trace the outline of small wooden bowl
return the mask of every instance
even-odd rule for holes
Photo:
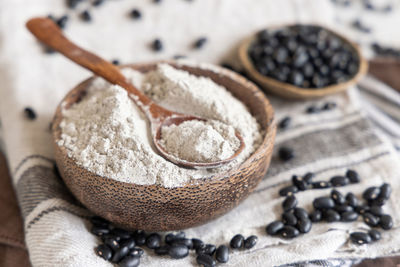
[[[249,47],[255,39],[255,35],[243,41],[239,48],[239,58],[246,72],[255,81],[265,90],[286,98],[299,99],[310,99],[322,97],[324,96],[341,92],[347,89],[358,82],[363,75],[367,72],[368,66],[367,60],[363,57],[359,46],[341,35],[331,30],[321,26],[319,26],[332,33],[341,39],[352,47],[360,62],[358,71],[351,79],[341,83],[324,87],[317,89],[307,89],[295,86],[288,83],[281,82],[273,78],[268,77],[258,72],[248,54]],[[293,26],[294,25],[289,25],[285,26],[271,27],[271,29],[276,29]],[[317,26],[316,24],[311,26]]]
[[[57,145],[61,132],[59,125],[62,119],[61,104],[57,107],[52,126],[55,156],[59,171],[67,186],[80,202],[90,210],[95,213],[122,227],[129,229],[140,229],[150,231],[161,231],[182,229],[202,224],[220,216],[232,209],[248,196],[254,189],[265,174],[270,162],[276,130],[276,124],[274,120],[274,112],[270,104],[262,92],[252,83],[231,71],[217,67],[219,73],[207,69],[169,62],[174,67],[185,70],[197,76],[207,76],[217,83],[225,87],[236,97],[246,104],[250,111],[256,118],[265,134],[261,145],[247,160],[240,165],[222,174],[209,178],[196,180],[178,188],[167,188],[157,185],[141,185],[121,182],[108,178],[99,176],[76,164],[74,160],[68,156],[65,148]],[[66,103],[66,109],[85,95],[86,89],[94,78],[90,78],[71,90],[62,101]],[[143,72],[155,69],[157,63],[128,65],[134,69]]]

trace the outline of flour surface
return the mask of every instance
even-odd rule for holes
[[[62,132],[58,145],[63,146],[68,150],[69,156],[75,159],[78,164],[99,175],[120,181],[139,184],[157,184],[167,187],[178,187],[193,179],[209,177],[243,162],[260,144],[261,136],[257,122],[251,115],[243,103],[235,98],[223,87],[216,84],[208,78],[194,76],[184,71],[178,70],[166,64],[160,64],[156,70],[143,74],[128,68],[123,70],[125,76],[138,88],[142,90],[162,106],[180,112],[219,121],[219,123],[229,125],[222,137],[226,139],[217,138],[217,144],[224,147],[217,153],[209,146],[198,148],[200,152],[197,156],[204,159],[210,157],[214,159],[209,153],[214,153],[216,158],[228,156],[237,145],[231,135],[236,128],[241,134],[245,144],[245,148],[238,158],[224,167],[206,170],[198,170],[181,168],[158,155],[152,143],[149,130],[149,125],[145,116],[129,97],[125,90],[118,86],[112,85],[97,77],[89,87],[87,95],[78,103],[63,111],[64,118],[60,125]],[[184,157],[195,151],[189,149]],[[214,121],[213,127],[220,127]],[[207,129],[205,134],[209,134],[211,130]],[[171,134],[177,129],[170,129]]]

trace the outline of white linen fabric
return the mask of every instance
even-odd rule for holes
[[[48,55],[23,26],[29,17],[51,14],[58,16],[68,12],[71,18],[64,32],[74,41],[108,59],[119,58],[123,64],[169,58],[179,53],[202,62],[219,63],[226,60],[237,66],[234,51],[241,40],[259,29],[271,25],[298,22],[314,22],[329,26],[345,33],[364,44],[368,44],[376,38],[387,44],[400,43],[400,32],[388,26],[391,20],[394,26],[400,17],[397,9],[390,15],[363,15],[368,22],[374,22],[374,29],[378,34],[367,35],[359,33],[348,27],[348,22],[357,13],[333,6],[331,1],[291,0],[284,1],[264,0],[199,0],[195,1],[167,0],[155,5],[151,0],[132,1],[109,1],[99,8],[91,8],[93,23],[84,23],[79,18],[79,11],[67,11],[63,1],[45,0],[0,0],[0,116],[2,123],[2,138],[24,219],[26,241],[33,266],[112,266],[94,253],[94,248],[100,241],[90,233],[90,224],[87,219],[91,214],[75,201],[53,169],[54,164],[49,125],[55,108],[64,95],[80,81],[91,74],[57,54]],[[350,265],[362,258],[396,255],[400,254],[400,207],[395,197],[400,193],[400,167],[399,94],[371,77],[367,77],[361,84],[345,93],[313,101],[289,101],[270,96],[278,121],[285,116],[292,116],[293,122],[290,129],[277,132],[276,148],[286,145],[294,148],[298,157],[287,163],[282,163],[274,153],[269,171],[254,193],[234,210],[216,220],[199,227],[185,230],[188,237],[199,237],[207,243],[226,244],[236,232],[248,235],[256,234],[260,239],[252,250],[232,252],[228,266],[294,266],[315,265],[338,266]],[[393,186],[393,197],[385,207],[385,212],[393,214],[394,229],[382,233],[382,241],[358,247],[348,241],[349,232],[368,229],[362,221],[351,223],[314,224],[310,233],[293,240],[285,240],[265,235],[265,226],[280,216],[282,198],[278,196],[278,190],[289,183],[292,175],[314,171],[318,180],[328,180],[331,176],[344,173],[349,168],[357,170],[362,178],[362,183],[344,187],[341,192],[353,191],[359,196],[366,187],[387,182]],[[150,252],[141,257],[142,266],[188,266],[196,264],[193,256],[180,260],[157,257]],[[330,189],[305,191],[297,194],[301,206],[310,211],[312,199],[329,194]],[[338,106],[335,110],[314,114],[306,114],[305,109],[312,104],[321,105],[327,101],[335,101]],[[166,46],[164,51],[155,54],[148,45],[157,37],[161,38]],[[194,50],[191,43],[203,35],[210,39],[202,50]],[[36,120],[30,121],[23,116],[23,108],[31,105],[38,115]],[[129,19],[129,11],[136,6],[143,12],[143,19],[136,21]],[[86,8],[84,2],[80,8]]]

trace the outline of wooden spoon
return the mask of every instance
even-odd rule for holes
[[[117,67],[102,58],[79,47],[66,38],[62,33],[59,27],[49,18],[33,18],[28,21],[26,25],[32,34],[39,40],[46,45],[62,54],[76,63],[89,70],[113,84],[118,85],[127,90],[131,98],[144,113],[150,121],[153,140],[155,146],[163,157],[180,166],[190,168],[213,168],[218,167],[231,161],[239,155],[243,150],[245,145],[243,139],[238,131],[235,132],[236,136],[240,141],[240,146],[231,157],[220,161],[212,162],[189,162],[185,160],[177,158],[171,155],[161,146],[159,142],[161,138],[161,127],[173,124],[178,125],[186,121],[194,120],[207,121],[206,119],[194,116],[173,112],[158,105],[135,87],[126,79]]]

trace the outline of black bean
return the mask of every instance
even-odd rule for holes
[[[288,147],[281,147],[278,152],[279,156],[279,158],[283,161],[288,161],[294,158],[295,156],[294,150],[292,148]]]
[[[180,239],[176,239],[172,241],[172,245],[185,245],[189,249],[193,249],[193,244],[192,239],[189,239],[184,238]]]
[[[178,244],[173,244],[169,249],[168,254],[171,258],[176,259],[180,259],[185,257],[188,256],[189,252],[189,250],[187,246]]]
[[[216,260],[221,263],[225,263],[228,262],[229,258],[229,251],[228,247],[224,245],[221,245],[217,248],[216,253]]]
[[[300,177],[296,175],[293,175],[292,177],[292,181],[293,185],[295,185],[299,190],[303,191],[307,189],[308,187],[308,183],[302,179],[304,178],[302,177]]]
[[[112,233],[117,236],[118,236],[122,239],[129,239],[131,237],[131,233],[123,229],[120,228],[116,228],[112,230]]]
[[[300,233],[298,229],[292,226],[291,226],[287,225],[289,226],[284,226],[280,231],[280,235],[284,238],[290,239],[293,238],[297,237]]]
[[[289,197],[288,195],[282,204],[282,208],[283,206],[284,211],[288,211],[294,209],[296,206],[298,202],[295,196],[294,195],[290,195]]]
[[[159,39],[155,39],[152,44],[152,47],[154,51],[161,51],[163,48],[163,44],[161,40]]]
[[[135,246],[135,240],[132,238],[125,240],[121,242],[120,246],[122,247],[127,246],[129,250],[132,250]]]
[[[114,59],[110,62],[113,62],[111,63],[117,66],[120,65],[120,61],[118,59]]]
[[[292,195],[297,192],[298,192],[298,188],[295,186],[288,186],[283,188],[279,191],[279,195],[282,196],[288,196]]]
[[[371,29],[365,25],[359,20],[357,20],[359,19],[355,20],[352,24],[353,27],[364,33],[370,33],[371,31]]]
[[[275,221],[267,225],[266,230],[266,232],[270,235],[274,235],[278,234],[278,233],[284,226],[283,222],[279,221]]]
[[[385,214],[380,217],[380,221],[379,223],[382,229],[387,230],[391,229],[393,226],[393,221],[391,216]]]
[[[345,222],[350,222],[355,221],[357,220],[359,215],[357,215],[359,214],[353,211],[346,211],[348,212],[343,212],[341,215],[341,220]]]
[[[353,207],[352,207],[349,205],[341,204],[343,205],[337,205],[333,208],[338,212],[341,213],[353,211],[354,210]]]
[[[368,201],[368,204],[371,206],[383,206],[386,202],[387,201],[383,198],[380,198],[379,195],[376,199]]]
[[[287,116],[285,117],[280,121],[278,125],[280,129],[285,129],[289,126],[291,121],[291,117]]]
[[[312,188],[317,189],[323,189],[332,187],[332,184],[329,182],[321,181],[317,181],[315,182],[314,182],[310,185],[312,185]]]
[[[374,215],[379,217],[383,215],[383,209],[379,206],[374,206],[376,205],[372,206],[371,206],[369,210],[370,213]]]
[[[193,248],[193,249],[197,249],[197,248],[202,246],[203,244],[204,246],[204,242],[202,240],[194,238],[192,238]]]
[[[212,256],[216,250],[216,246],[212,244],[203,244],[203,245],[196,249],[196,254],[206,254]]]
[[[331,110],[335,108],[336,108],[336,103],[334,102],[327,102],[323,105],[322,110]]]
[[[64,29],[66,26],[66,24],[69,19],[70,18],[66,15],[63,15],[63,16],[59,18],[56,22],[57,25],[62,29]]]
[[[387,200],[389,199],[392,191],[392,189],[390,185],[391,184],[385,183],[380,187],[380,192],[378,198],[382,199]]]
[[[162,0],[153,0],[153,2],[158,4],[162,2]]]
[[[320,198],[316,198],[313,202],[313,205],[315,209],[330,209],[334,207],[335,205],[334,201],[331,198],[327,197],[318,197]]]
[[[240,248],[242,247],[244,242],[244,238],[243,235],[239,234],[235,235],[231,240],[230,243],[230,247],[236,249]]]
[[[212,258],[212,256],[205,254],[199,254],[196,259],[197,263],[205,267],[214,267],[216,265],[216,261]]]
[[[107,260],[107,261],[111,259],[112,255],[112,249],[108,246],[104,244],[101,244],[97,246],[95,250],[96,250],[96,254],[103,258],[103,259]]]
[[[132,9],[134,10],[131,10],[130,15],[131,18],[136,20],[141,18],[142,16],[142,12],[141,14],[140,10],[136,9]]]
[[[365,223],[370,226],[377,226],[379,222],[379,218],[368,212],[367,212],[363,214],[363,218]]]
[[[315,106],[309,106],[308,108],[307,106],[306,113],[312,114],[317,113],[320,111],[316,106]]]
[[[92,20],[92,17],[89,11],[88,10],[84,10],[80,15],[81,19],[86,22],[88,22]]]
[[[298,208],[295,208],[293,212],[296,217],[298,220],[303,219],[308,219],[309,217],[309,216],[306,210],[302,208],[296,207]]]
[[[129,252],[129,251],[128,247],[122,247],[115,251],[115,252],[111,260],[111,262],[116,263],[120,262]]]
[[[376,187],[369,187],[369,188],[365,190],[363,194],[363,198],[366,200],[373,200],[377,198],[380,193],[380,188]]]
[[[334,210],[330,209],[328,210],[326,210],[322,211],[322,215],[323,219],[327,221],[328,222],[336,222],[341,220],[341,217],[339,213]]]
[[[140,257],[140,255],[141,257],[144,253],[143,249],[136,247],[132,249],[131,249],[129,253],[129,255],[136,256]]]
[[[346,176],[350,181],[352,183],[358,183],[360,182],[360,178],[358,173],[355,171],[350,169],[346,172]]]
[[[133,236],[135,240],[136,244],[136,245],[141,246],[145,244],[146,242],[146,234],[145,232],[141,230],[138,230],[134,232]]]
[[[119,267],[136,267],[140,265],[140,257],[134,256],[126,256],[124,259],[123,258],[119,264]]]
[[[121,239],[120,237],[115,235],[110,232],[109,234],[105,234],[101,236],[100,236],[103,242],[107,241],[106,240],[106,239],[113,240],[117,241],[119,243]]]
[[[331,197],[335,202],[337,205],[341,205],[345,203],[346,201],[344,196],[338,191],[334,189],[334,190],[331,191]]]
[[[289,212],[286,212],[282,214],[282,221],[285,225],[289,225],[294,226],[297,224],[297,219],[295,215],[293,213]]]
[[[312,180],[314,177],[315,176],[314,173],[310,172],[306,173],[303,177],[303,180],[308,184],[309,184],[313,181]]]
[[[202,37],[198,39],[197,39],[194,44],[194,47],[198,49],[203,48],[207,41],[207,38],[206,37]]]
[[[352,242],[359,245],[366,244],[370,243],[372,240],[370,235],[366,233],[362,232],[354,232],[350,234],[350,238]]]
[[[27,118],[31,120],[35,120],[36,118],[36,114],[34,110],[30,107],[26,107],[24,110],[24,113]]]
[[[322,217],[322,212],[319,210],[314,210],[309,216],[311,221],[313,222],[317,222],[321,221]]]
[[[244,244],[244,248],[249,249],[253,248],[257,243],[258,239],[258,237],[254,235],[249,236],[246,240],[245,238]]]
[[[66,1],[67,7],[72,9],[76,8],[76,6],[83,0],[68,0]]]
[[[355,206],[355,211],[359,213],[359,214],[363,214],[369,211],[369,207],[365,205],[360,205],[356,207]]]
[[[151,249],[153,249],[157,248],[161,246],[161,238],[159,234],[157,233],[151,233],[146,239],[146,246]]]
[[[372,229],[368,231],[368,233],[373,241],[377,241],[381,239],[381,234],[378,230]]]
[[[115,251],[120,247],[119,240],[119,238],[113,237],[108,237],[104,239],[104,243],[110,247]]]
[[[173,241],[179,239],[184,239],[185,237],[186,236],[184,232],[180,232],[176,233],[170,233],[165,236],[165,243],[170,244],[172,244]]]
[[[108,226],[104,227],[105,226],[100,226],[94,225],[91,230],[92,233],[97,236],[101,236],[109,233],[111,231],[108,228]]]
[[[346,196],[346,200],[347,204],[353,207],[357,207],[358,206],[358,202],[359,202],[357,197],[352,193],[348,193]]]
[[[330,179],[331,184],[336,187],[343,186],[347,185],[350,182],[348,178],[343,176],[335,176]]]
[[[93,1],[92,5],[97,7],[103,4],[105,0],[97,0]]]
[[[300,232],[301,233],[307,233],[311,230],[312,224],[311,220],[307,217],[305,218],[299,219],[297,224],[297,228]]]

